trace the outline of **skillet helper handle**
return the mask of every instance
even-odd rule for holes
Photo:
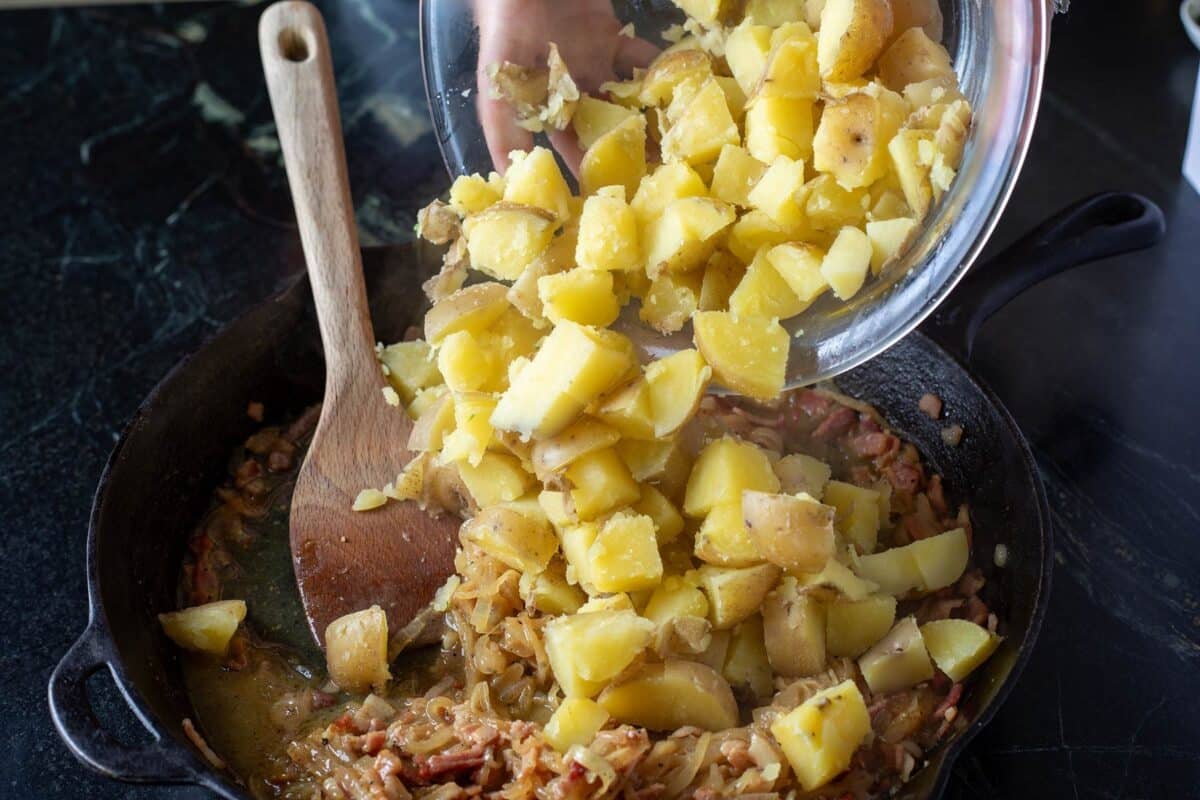
[[[1154,202],[1138,194],[1113,192],[1099,194],[1074,203],[1056,214],[984,264],[973,269],[922,329],[960,359],[969,360],[979,328],[993,314],[1028,288],[1052,276],[1086,263],[1147,248],[1162,241],[1166,228],[1163,212]]]
[[[259,20],[259,41],[262,60],[312,287],[327,365],[326,393],[340,394],[345,387],[366,384],[352,377],[378,371],[350,187],[328,40],[322,16],[311,3],[290,0],[270,5]]]
[[[195,783],[199,777],[194,765],[194,760],[181,744],[162,740],[143,745],[130,745],[120,742],[105,729],[94,713],[87,691],[87,682],[90,676],[102,669],[109,669],[112,656],[104,637],[97,629],[94,620],[63,657],[52,674],[49,684],[49,706],[54,725],[74,756],[85,765],[108,777],[126,782],[165,784]]]

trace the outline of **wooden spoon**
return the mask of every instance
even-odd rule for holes
[[[393,635],[431,601],[435,592],[452,572],[458,520],[449,515],[434,518],[411,502],[391,502],[379,509],[359,513],[350,509],[358,491],[390,483],[413,455],[405,449],[413,424],[403,409],[387,405],[382,391],[387,383],[376,360],[326,31],[320,13],[307,2],[280,2],[268,8],[259,22],[260,49],[314,297],[326,359],[325,396],[317,428],[298,476],[290,512],[290,541],[296,577],[312,634],[323,647],[325,627],[338,617],[378,604],[386,611]]]

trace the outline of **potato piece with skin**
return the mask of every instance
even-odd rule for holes
[[[936,43],[942,41],[944,30],[944,20],[938,0],[890,0],[893,13],[893,41],[909,29],[915,27],[922,28],[925,34]]]
[[[605,521],[588,551],[588,574],[591,584],[600,592],[632,592],[654,588],[662,581],[663,570],[653,520],[645,515],[619,513]]]
[[[901,186],[905,201],[918,218],[922,218],[928,213],[932,200],[933,189],[930,180],[930,163],[921,156],[922,144],[931,143],[932,135],[926,131],[901,129],[887,145],[893,168]]]
[[[557,223],[554,214],[539,208],[502,201],[466,218],[462,224],[472,267],[489,276],[502,280],[513,280],[546,249],[553,237]]]
[[[893,16],[889,0],[827,0],[821,14],[818,42],[818,60],[821,76],[827,81],[847,81],[857,78],[867,71],[879,56],[893,29]]]
[[[826,104],[813,140],[813,166],[817,171],[833,175],[841,185],[849,189],[869,186],[885,175],[890,165],[887,146],[903,122],[908,110],[906,102],[899,95],[877,86],[873,92],[855,92],[837,101]]]
[[[736,210],[722,201],[701,197],[688,197],[673,201],[663,210],[662,215],[645,229],[644,246],[646,272],[653,279],[663,272],[686,272],[702,266],[711,254],[716,244],[715,237],[736,220]]]
[[[751,156],[744,148],[733,144],[726,144],[721,150],[715,165],[710,191],[712,196],[730,204],[745,208],[750,207],[749,194],[767,169],[767,165]]]
[[[597,195],[586,198],[581,217],[575,259],[582,269],[623,272],[637,269],[642,265],[637,218],[633,211],[625,202],[623,187],[605,187]]]
[[[597,734],[604,726],[609,718],[609,714],[593,700],[581,697],[568,697],[563,699],[544,727],[543,737],[558,753],[566,753],[571,747],[578,746],[585,747],[591,744]]]
[[[837,509],[836,527],[849,543],[853,544],[861,555],[875,551],[880,523],[880,496],[878,491],[839,481],[829,481],[825,488],[824,502]]]
[[[545,571],[538,573],[526,573],[522,575],[519,584],[520,596],[528,607],[546,614],[574,614],[585,602],[586,596],[583,591],[567,582],[565,575],[565,565],[560,559],[553,559]]]
[[[683,328],[698,308],[703,278],[702,269],[683,273],[663,272],[655,277],[643,296],[639,314],[641,320],[663,334],[673,333]]]
[[[507,454],[491,452],[485,452],[476,466],[466,462],[457,462],[459,474],[471,496],[480,507],[486,507],[516,500],[528,492],[534,485],[534,477],[526,472],[517,458]]]
[[[812,594],[800,592],[794,579],[785,577],[780,584],[764,598],[762,609],[765,647],[772,669],[778,674],[788,677],[803,677],[817,674],[826,668],[826,619],[824,604]]]
[[[686,616],[692,616],[704,618],[708,617],[709,605],[707,599],[703,592],[692,583],[677,575],[668,575],[653,591],[643,613],[645,617],[661,627],[671,620]]]
[[[817,39],[804,22],[789,22],[776,29],[772,36],[772,48],[759,81],[753,93],[756,102],[761,98],[778,97],[811,101],[816,99],[821,89],[821,81],[817,58]]]
[[[906,546],[910,551],[919,573],[924,591],[935,591],[957,582],[966,569],[970,554],[970,546],[965,530],[960,527],[925,539],[916,541]]]
[[[782,391],[785,381],[790,342],[787,332],[773,319],[736,315],[728,312],[709,311],[696,313],[692,318],[695,344],[713,371],[714,378],[726,388],[760,400],[774,400]]]
[[[1001,639],[975,623],[961,619],[934,620],[919,627],[926,649],[939,669],[955,682],[960,682],[985,661],[997,648]]]
[[[165,634],[178,646],[189,651],[204,653],[214,656],[223,656],[227,651],[231,640],[239,625],[245,618],[247,609],[244,600],[221,600],[157,615]]]
[[[744,567],[762,563],[765,559],[747,529],[740,504],[724,504],[716,506],[708,513],[696,534],[694,552],[697,558],[710,564],[734,567]]]
[[[743,491],[740,509],[749,537],[762,557],[789,572],[815,573],[821,571],[834,554],[835,542],[833,522],[835,510],[806,494],[792,495]]]
[[[677,438],[664,441],[660,440],[643,441],[624,439],[616,445],[618,452],[631,471],[635,479],[641,483],[652,482],[658,485],[664,493],[672,497],[677,497],[685,486],[692,467],[692,458]]]
[[[388,666],[388,628],[386,614],[378,605],[340,617],[329,624],[324,633],[327,668],[330,678],[343,690],[357,694],[364,694],[373,688],[381,692],[391,678]]]
[[[473,333],[482,333],[500,318],[510,307],[507,297],[508,287],[496,282],[486,282],[463,288],[435,304],[426,314],[424,322],[425,339],[430,345],[437,346],[447,336],[455,332],[464,330]]]
[[[829,284],[835,296],[842,300],[849,300],[861,289],[869,270],[872,253],[871,244],[865,233],[858,228],[846,226],[842,229],[822,261],[821,274]]]
[[[878,585],[883,592],[899,597],[921,587],[922,579],[911,550],[906,546],[887,549],[878,553],[858,557],[853,563],[854,573]]]
[[[667,497],[655,487],[647,484],[642,486],[641,490],[642,494],[638,502],[633,504],[632,510],[651,518],[654,522],[656,538],[660,546],[676,539],[683,532],[685,522],[679,512]]]
[[[729,685],[717,672],[701,663],[679,660],[669,660],[661,664],[647,664],[627,680],[604,690],[597,701],[616,721],[658,731],[673,731],[685,726],[692,726],[706,730],[719,731],[735,727],[738,723],[737,705]]]
[[[779,579],[780,571],[774,564],[762,564],[749,567],[737,568],[706,565],[697,570],[696,577],[700,586],[705,592],[709,602],[710,620],[716,630],[724,630],[730,628],[758,611],[762,606],[764,599]]]
[[[536,474],[543,482],[549,476],[563,469],[579,458],[595,451],[613,446],[619,441],[620,435],[617,430],[595,419],[583,417],[556,435],[534,443],[531,455]]]
[[[415,452],[430,452],[442,449],[445,435],[454,429],[454,400],[448,392],[442,394],[427,411],[417,418],[407,444],[409,450]]]
[[[642,79],[639,101],[643,106],[667,106],[680,84],[701,83],[712,75],[712,65],[710,57],[699,49],[688,48],[684,49],[670,49],[659,54],[650,65]]]
[[[628,197],[633,194],[646,174],[646,119],[639,114],[623,121],[616,127],[603,135],[585,152],[580,165],[580,186],[584,195],[595,194],[603,186],[620,186],[624,188]]]
[[[797,585],[803,589],[825,595],[831,594],[853,600],[863,600],[881,587],[878,584],[860,577],[840,562],[831,559],[819,573],[799,573],[795,575]]]
[[[871,721],[862,694],[852,679],[818,692],[795,709],[771,723],[771,734],[780,745],[804,790],[813,791],[823,786],[849,767],[855,753],[871,731]]]
[[[513,308],[531,322],[536,328],[543,329],[549,327],[537,289],[537,281],[544,276],[563,272],[575,266],[575,254],[578,237],[578,226],[568,225],[559,236],[555,237],[545,251],[526,268],[507,290],[506,297]]]
[[[555,324],[567,320],[583,325],[606,327],[616,320],[620,312],[620,307],[613,289],[613,275],[608,272],[578,268],[565,272],[541,277],[538,281],[538,293],[546,318]]]
[[[710,78],[689,101],[679,117],[671,126],[661,141],[661,151],[666,162],[683,161],[693,164],[703,163],[716,158],[724,145],[740,145],[740,135],[737,125],[730,112],[723,89],[717,80]]]
[[[797,453],[784,456],[773,464],[773,468],[780,480],[781,492],[788,494],[796,494],[805,493],[817,500],[821,500],[825,487],[829,480],[832,472],[830,465],[814,457],[804,454]]]
[[[840,598],[829,601],[826,605],[826,647],[830,656],[857,658],[880,640],[892,629],[895,618],[897,604],[895,598],[887,595],[872,595],[856,602]]]
[[[904,254],[913,239],[919,231],[917,220],[906,217],[899,217],[891,219],[870,221],[866,226],[865,231],[872,247],[870,266],[873,274],[879,275],[887,265]]]
[[[527,152],[515,151],[510,154],[510,165],[505,175],[504,202],[543,209],[553,215],[560,224],[571,218],[571,190],[563,176],[552,152],[544,147],[535,147]]]
[[[540,519],[501,505],[483,508],[476,516],[464,523],[461,534],[463,539],[476,545],[485,552],[508,566],[521,572],[538,573],[544,570],[558,550],[558,541],[549,523],[544,516]]]
[[[764,644],[763,622],[761,616],[754,615],[741,623],[733,629],[721,675],[734,687],[748,690],[756,700],[768,698],[772,693],[774,677]]]
[[[570,496],[578,518],[582,520],[590,520],[614,509],[630,505],[640,499],[640,489],[614,449],[608,448],[589,453],[577,459],[566,468],[565,476],[572,486]]]
[[[730,436],[726,436],[708,444],[698,456],[688,481],[683,510],[690,517],[703,517],[718,505],[740,505],[743,490],[775,492],[780,486],[764,451],[756,445]]]
[[[771,163],[780,155],[796,161],[803,161],[811,157],[814,131],[813,117],[814,101],[787,97],[761,97],[753,100],[748,107],[745,120],[745,148],[752,156],[765,163]]]
[[[748,17],[730,31],[726,41],[725,57],[731,73],[745,94],[749,96],[755,91],[766,66],[767,60],[771,50],[771,39],[772,27],[752,19]]]
[[[717,250],[710,258],[703,271],[700,293],[697,306],[698,310],[707,311],[728,311],[730,298],[745,274],[746,266],[735,256],[723,250]]]
[[[747,269],[745,274],[729,298],[729,311],[740,317],[757,317],[767,319],[788,319],[804,311],[810,303],[800,300],[768,259],[768,248],[763,247],[758,253]]]
[[[747,199],[753,207],[764,212],[778,225],[786,229],[794,228],[805,223],[805,211],[797,199],[797,194],[805,186],[805,170],[803,161],[795,161],[785,156],[778,156],[771,163],[755,186],[748,194]]]
[[[934,677],[934,669],[915,619],[910,616],[899,621],[888,634],[859,658],[858,663],[864,678],[873,693],[883,694],[908,688]]]
[[[565,320],[557,325],[545,339],[534,358],[510,380],[512,385],[501,396],[490,422],[496,429],[515,432],[525,437],[547,438],[561,431],[574,421],[588,404],[627,379],[635,367],[633,347],[628,339],[612,331],[582,326]]]
[[[708,386],[712,372],[698,351],[688,348],[656,360],[645,368],[645,378],[647,383],[654,436],[659,439],[673,435],[693,416]]]
[[[567,697],[595,697],[607,682],[623,672],[650,642],[655,625],[631,611],[601,611],[556,618],[547,623],[544,634],[544,644],[554,677]]]
[[[589,148],[602,136],[617,127],[626,120],[636,115],[636,111],[625,106],[605,101],[585,94],[580,99],[571,123],[579,140],[580,148],[585,151]]]
[[[949,79],[954,77],[954,71],[949,54],[943,46],[929,37],[924,30],[918,27],[912,27],[902,32],[879,58],[878,64],[879,76],[886,86],[894,91],[903,91],[907,85],[937,79]]]

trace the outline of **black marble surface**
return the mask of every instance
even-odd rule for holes
[[[44,688],[51,668],[86,622],[83,539],[92,490],[117,432],[152,385],[205,336],[280,285],[290,267],[282,253],[295,236],[255,45],[257,6],[251,2],[0,13],[0,467],[0,669],[6,746],[0,754],[0,797],[204,797],[199,789],[130,787],[96,777],[72,761],[49,724]],[[1200,366],[1200,198],[1179,175],[1198,58],[1181,31],[1174,0],[1078,0],[1069,16],[1056,20],[1044,106],[1032,153],[993,245],[997,247],[1069,200],[1106,188],[1140,190],[1164,206],[1172,229],[1157,250],[1097,264],[1042,284],[1006,308],[983,330],[975,367],[1005,400],[1034,445],[1050,492],[1058,533],[1057,569],[1051,608],[1036,654],[1007,704],[958,764],[947,796],[954,798],[1200,798],[1200,426],[1195,423]],[[341,0],[324,4],[333,39],[351,172],[364,243],[409,237],[416,207],[446,184],[422,101],[413,0]],[[100,716],[128,741],[143,735],[102,677],[93,685]]]

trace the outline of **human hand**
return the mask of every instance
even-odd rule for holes
[[[518,125],[513,108],[506,100],[494,98],[486,67],[506,61],[529,67],[545,65],[549,43],[554,41],[580,91],[595,94],[602,83],[630,74],[633,68],[647,65],[659,51],[651,42],[620,34],[623,25],[615,15],[610,0],[474,0],[476,19],[480,32],[476,106],[491,157],[497,171],[503,173],[508,165],[508,154],[514,150],[528,150],[533,144],[532,133]],[[577,174],[582,152],[573,131],[549,129],[546,135],[573,172]]]

